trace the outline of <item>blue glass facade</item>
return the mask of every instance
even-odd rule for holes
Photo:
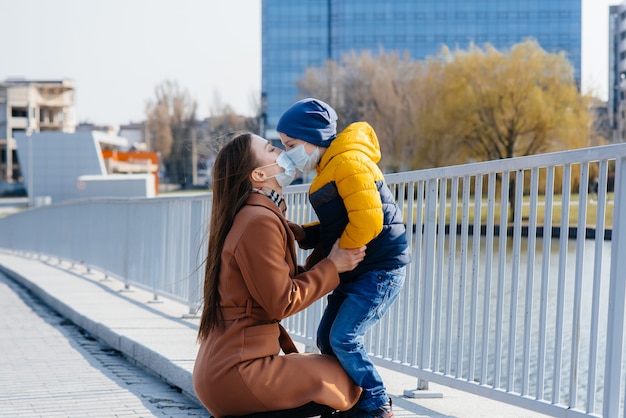
[[[274,128],[282,112],[298,98],[295,80],[302,77],[308,67],[323,65],[327,59],[339,60],[343,54],[352,51],[369,50],[374,54],[380,51],[408,51],[415,60],[436,54],[444,44],[451,48],[467,48],[470,43],[482,46],[488,42],[498,49],[506,49],[530,37],[535,38],[545,50],[551,52],[564,52],[574,67],[574,75],[580,86],[581,54],[581,0],[302,0],[262,0],[262,88],[266,101],[266,136],[275,138]]]

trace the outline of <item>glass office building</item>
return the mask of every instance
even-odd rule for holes
[[[414,59],[420,59],[437,54],[443,45],[465,49],[471,42],[482,47],[486,42],[499,49],[506,49],[532,36],[548,52],[565,52],[575,70],[574,75],[580,87],[581,53],[581,0],[301,0],[262,0],[262,91],[266,117],[266,137],[273,139],[277,138],[274,128],[282,112],[299,97],[295,81],[303,76],[308,67],[323,65],[327,59],[339,60],[343,54],[352,51],[369,50],[376,55],[382,48],[386,52],[394,51],[409,52]]]

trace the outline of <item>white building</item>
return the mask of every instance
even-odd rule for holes
[[[111,197],[118,198],[141,197],[152,197],[156,196],[154,175],[147,173],[154,168],[139,165],[134,174],[109,174],[102,153],[102,146],[109,146],[127,148],[128,143],[127,139],[97,131],[89,132],[84,131],[76,133],[44,132],[27,135],[18,131],[15,138],[19,158],[22,163],[25,183],[31,205],[54,203],[77,199]]]
[[[51,131],[57,131],[71,133],[75,131],[74,83],[70,80],[55,80],[45,81],[18,79],[8,79],[0,83],[0,182],[11,182],[20,180],[22,174],[17,159],[15,137],[15,133],[31,133]]]

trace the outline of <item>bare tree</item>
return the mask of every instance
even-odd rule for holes
[[[155,87],[155,98],[146,104],[146,121],[150,147],[161,154],[166,171],[169,180],[185,185],[192,171],[191,166],[192,162],[191,151],[192,132],[196,123],[196,113],[197,105],[186,89],[181,89],[176,81],[167,80]]]
[[[216,93],[213,98],[212,102],[209,106],[209,116],[203,120],[198,124],[196,129],[197,147],[197,169],[202,170],[211,171],[215,155],[223,144],[226,139],[233,133],[239,131],[249,131],[260,135],[260,116],[246,116],[237,114],[231,106],[222,102],[220,96]],[[260,109],[256,109],[257,114],[261,113]]]
[[[416,134],[413,124],[415,105],[410,89],[419,70],[419,65],[406,54],[400,57],[397,53],[384,53],[382,50],[377,58],[367,51],[360,54],[352,53],[343,56],[339,64],[329,60],[324,67],[309,69],[301,80],[297,81],[301,97],[311,96],[326,101],[334,107],[338,115],[338,128],[341,129],[354,121],[367,121],[372,125],[377,133],[383,156],[381,163],[384,170],[393,171],[410,168],[413,154],[417,151]]]
[[[209,107],[209,115],[206,121],[207,135],[206,139],[211,146],[217,149],[221,144],[221,140],[235,132],[244,130],[252,132],[260,135],[258,118],[256,116],[252,117],[237,114],[231,106],[222,102],[218,94],[214,96],[213,102]]]

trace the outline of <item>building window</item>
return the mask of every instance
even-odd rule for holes
[[[21,117],[26,118],[28,115],[27,108],[17,107],[12,107],[11,110],[11,116],[14,117]]]

